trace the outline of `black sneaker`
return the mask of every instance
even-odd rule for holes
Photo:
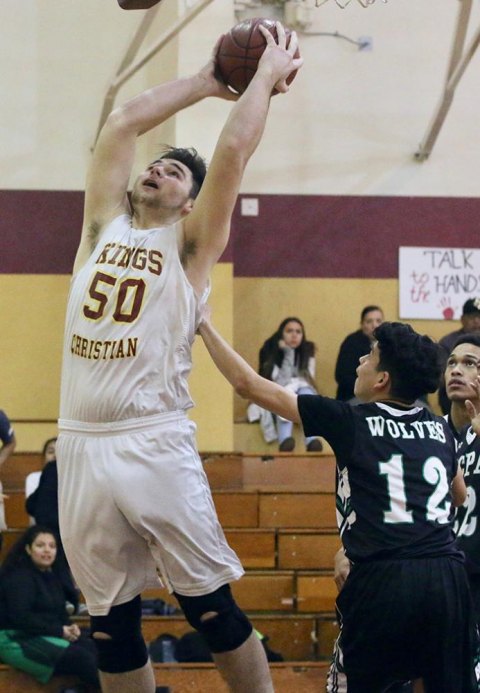
[[[295,446],[295,439],[292,437],[288,437],[282,441],[279,446],[279,451],[282,452],[290,452],[294,450]]]
[[[307,446],[307,451],[310,452],[320,452],[323,450],[323,446],[322,442],[318,439],[317,438],[310,441]]]

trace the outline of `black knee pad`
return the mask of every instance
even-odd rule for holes
[[[229,585],[228,584],[209,594],[196,597],[185,596],[174,593],[189,623],[204,636],[212,652],[219,653],[230,651],[240,647],[252,633],[252,625],[233,599]],[[216,613],[216,616],[202,620],[202,616],[210,612]]]
[[[141,598],[139,596],[128,602],[111,608],[109,613],[105,616],[91,616],[91,631],[98,653],[100,671],[108,673],[122,673],[135,670],[144,666],[148,660],[148,651],[141,632]],[[110,636],[110,639],[99,638],[94,636],[95,633],[104,633]]]

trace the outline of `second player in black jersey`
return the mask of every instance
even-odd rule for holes
[[[467,490],[467,499],[457,510],[454,527],[459,547],[465,553],[465,561],[470,587],[474,601],[477,623],[480,623],[480,451],[480,439],[473,430],[470,424],[470,416],[466,406],[466,401],[470,401],[476,410],[480,412],[480,397],[476,386],[480,364],[480,336],[475,334],[465,334],[458,339],[447,361],[445,372],[445,384],[447,396],[451,403],[450,412],[446,418],[452,430],[457,437],[457,456],[458,462],[463,471]]]

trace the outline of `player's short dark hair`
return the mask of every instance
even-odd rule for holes
[[[195,200],[201,188],[205,178],[207,170],[206,162],[200,155],[195,148],[182,148],[165,145],[162,149],[156,161],[163,159],[172,159],[178,161],[186,166],[191,171],[193,180],[192,187],[190,191],[190,197]]]
[[[379,355],[379,362],[378,371],[383,370],[389,373],[391,380],[391,395],[399,398],[408,402],[413,402],[424,394],[433,392],[438,389],[441,373],[441,348],[430,337],[416,333],[409,324],[395,322],[384,322],[374,330],[374,337],[378,343]]]
[[[471,344],[479,348],[480,348],[480,335],[473,333],[467,333],[460,336],[455,342],[453,346],[452,351],[458,346],[462,344]]]
[[[364,319],[367,314],[374,311],[380,311],[383,316],[383,312],[382,310],[379,306],[375,305],[369,305],[365,307],[364,307],[361,313],[361,321],[362,323]]]

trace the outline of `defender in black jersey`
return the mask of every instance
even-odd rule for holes
[[[466,499],[466,488],[455,458],[455,440],[445,420],[411,404],[423,393],[436,391],[440,374],[437,344],[415,333],[410,326],[398,323],[384,323],[376,329],[372,351],[360,359],[354,394],[366,403],[354,408],[345,403],[315,395],[295,396],[257,375],[205,320],[199,330],[215,363],[240,395],[290,420],[303,423],[305,434],[325,437],[336,454],[338,475],[337,510],[342,541],[353,568],[336,602],[343,621],[339,640],[350,693],[382,693],[395,682],[422,678],[426,693],[469,693],[477,690],[473,663],[477,636],[463,558],[454,538],[452,502],[458,506]]]
[[[470,400],[477,411],[480,411],[480,395],[475,386],[477,381],[480,363],[480,335],[467,333],[458,338],[447,361],[444,374],[447,395],[451,403],[450,412],[444,417],[457,441],[457,460],[464,473],[465,482],[467,487],[467,497],[463,505],[457,508],[454,526],[458,546],[465,553],[465,564],[474,605],[477,624],[480,623],[480,527],[478,523],[478,510],[480,506],[480,439],[474,433],[470,424],[470,417],[465,401]],[[330,669],[327,690],[333,693],[346,693],[347,689],[341,665],[336,659]],[[344,561],[342,552],[337,555],[336,578],[339,591],[342,587],[350,568],[349,560]],[[406,686],[405,693],[410,693],[410,688]]]
[[[474,604],[477,623],[480,623],[480,527],[479,523],[480,495],[480,439],[471,428],[469,413],[465,403],[468,399],[478,412],[480,409],[480,397],[476,386],[480,364],[480,334],[465,334],[457,340],[446,364],[445,375],[446,392],[451,404],[450,412],[446,418],[452,430],[457,437],[457,454],[458,462],[463,471],[467,490],[467,498],[463,505],[458,508],[454,526],[458,545],[465,555],[465,563]]]

